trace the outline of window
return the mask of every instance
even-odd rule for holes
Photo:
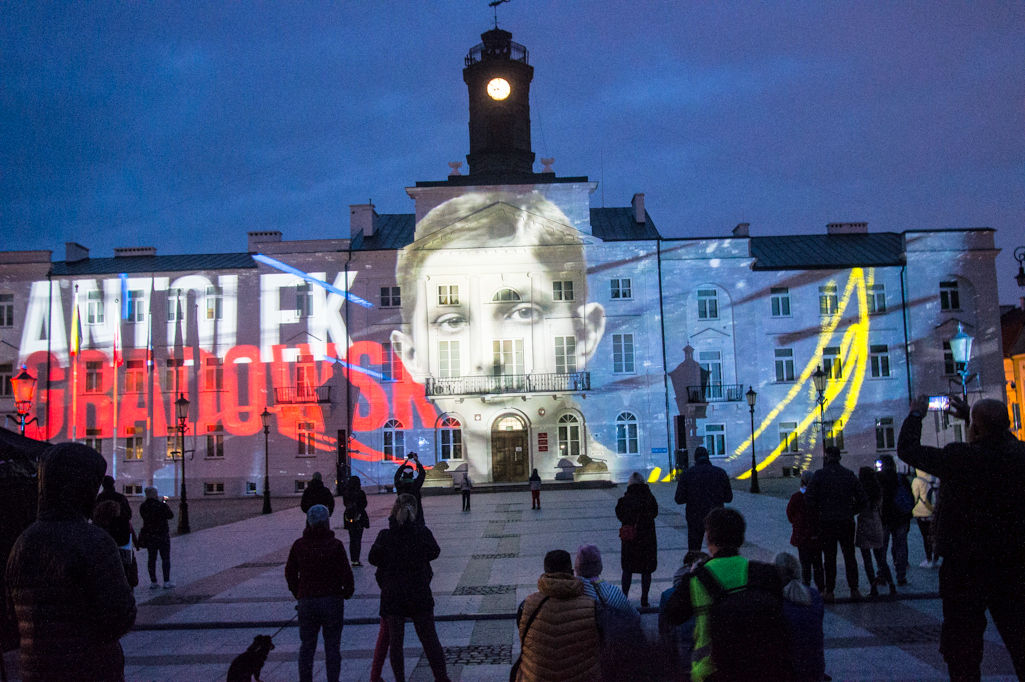
[[[252,481],[246,481],[245,495],[257,495],[257,483]]]
[[[507,339],[505,340],[493,340],[493,376],[514,375],[525,375],[523,343],[522,339]]]
[[[868,287],[868,295],[867,299],[868,307],[869,314],[881,314],[886,312],[886,298],[884,285],[880,284],[873,284]]]
[[[779,434],[780,442],[783,446],[782,453],[798,453],[797,430],[797,422],[779,422]]]
[[[96,290],[87,292],[87,302],[86,323],[90,325],[103,325],[104,323],[103,292]]]
[[[307,400],[316,400],[316,375],[313,355],[300,355],[296,367],[296,391],[298,399]]]
[[[458,285],[439,285],[438,290],[438,305],[442,306],[459,305],[459,289]]]
[[[312,291],[310,283],[306,282],[296,285],[296,303],[295,308],[297,317],[304,318],[312,315]]]
[[[223,426],[219,424],[217,425],[207,425],[207,458],[223,458],[224,454],[224,443]]]
[[[168,289],[167,296],[167,320],[170,322],[185,318],[185,308],[187,304],[187,292],[184,289]],[[186,300],[182,301],[184,297]]]
[[[639,453],[637,425],[637,420],[634,414],[627,412],[620,413],[616,420],[617,444],[617,452],[622,455]]]
[[[825,316],[834,315],[838,309],[838,298],[837,287],[833,285],[819,287],[819,297],[820,315]]]
[[[775,364],[776,382],[794,382],[794,354],[792,349],[775,349]]]
[[[773,317],[790,317],[790,289],[786,287],[772,287],[769,291]]]
[[[890,377],[890,363],[887,345],[870,345],[870,354],[871,376],[874,378]]]
[[[145,372],[143,360],[129,360],[126,362],[125,389],[125,393],[142,393],[145,389]]]
[[[0,294],[0,327],[14,327],[14,306],[13,302],[14,298],[14,294]]]
[[[184,392],[186,389],[186,375],[184,369],[184,360],[181,358],[167,358],[166,365],[164,389],[169,392]]]
[[[581,447],[581,437],[579,420],[575,415],[569,414],[561,416],[558,422],[558,444],[560,457],[577,457],[582,454]],[[636,426],[635,424],[634,438],[636,441]]]
[[[613,373],[632,373],[635,371],[634,364],[634,347],[632,334],[613,334]]]
[[[953,425],[954,435],[954,442],[964,442],[963,432],[961,423],[957,423]]]
[[[205,359],[204,384],[205,390],[210,391],[219,391],[223,390],[223,361],[219,358],[212,357]]]
[[[574,300],[573,285],[573,281],[555,281],[553,284],[553,300],[558,301],[570,301]]]
[[[143,430],[139,427],[126,427],[125,450],[125,460],[141,460],[143,452]]]
[[[825,446],[836,446],[840,451],[845,451],[843,428],[842,422],[825,422]]]
[[[948,311],[953,311],[960,310],[959,291],[958,281],[944,281],[940,282],[940,296],[941,310]]]
[[[459,459],[463,459],[462,441],[461,424],[456,418],[448,417],[442,421],[439,431],[441,450],[440,455],[442,460]]]
[[[702,351],[698,353],[701,385],[704,400],[722,400],[723,393],[721,351]]]
[[[209,495],[224,495],[224,482],[204,482],[204,494]]]
[[[1012,406],[1013,426],[1013,430],[1018,431],[1022,429],[1022,423],[1020,405],[1017,403],[1013,403]]]
[[[165,458],[171,460],[176,459],[181,454],[178,448],[179,442],[178,440],[179,436],[177,430],[173,427],[168,429],[166,441],[166,451]]]
[[[144,299],[144,291],[140,290],[128,290],[127,311],[127,316],[126,321],[131,322],[144,322],[146,319],[146,312],[143,307]]]
[[[632,288],[631,279],[627,278],[620,278],[610,280],[611,288],[611,298],[614,300],[624,300],[632,298]]]
[[[84,393],[102,393],[103,362],[99,361],[86,361],[86,371]]]
[[[521,299],[520,295],[514,289],[508,288],[502,288],[493,295],[492,302],[499,302],[520,301]]]
[[[895,440],[894,421],[892,417],[877,418],[875,423],[876,443],[877,450],[891,450],[895,448]]]
[[[143,488],[142,484],[125,484],[123,487],[123,493],[127,496],[137,496],[143,494]]]
[[[397,307],[401,307],[401,298],[400,287],[396,286],[392,287],[380,287],[380,306],[386,308]]]
[[[401,423],[397,420],[393,419],[387,422],[384,426],[383,433],[383,451],[386,457],[396,460],[405,460],[405,455],[404,434]]]
[[[13,396],[13,385],[12,381],[13,375],[13,363],[0,364],[0,397],[8,397]]]
[[[704,442],[705,447],[711,457],[722,457],[726,456],[725,436],[725,425],[721,424],[706,424],[704,428],[705,433]]]
[[[823,364],[822,368],[824,373],[830,378],[841,379],[843,375],[842,360],[840,356],[840,347],[827,347],[823,349]]]
[[[92,448],[102,455],[103,453],[101,433],[102,434],[101,429],[93,428],[87,428],[85,433],[84,444],[88,447]]]
[[[315,447],[315,424],[312,422],[297,422],[298,456],[311,456],[316,454]]]
[[[948,341],[943,341],[943,348],[944,372],[945,375],[955,375],[957,370],[952,350]]]
[[[697,294],[698,304],[698,319],[718,319],[718,309],[717,292],[714,288],[713,289],[698,290]]]
[[[306,481],[297,480],[295,481],[294,492],[297,493],[301,493],[305,491],[306,487]]]
[[[382,374],[384,381],[398,381],[401,377],[401,362],[400,358],[402,350],[401,343],[384,342],[382,346],[383,357]]]
[[[460,343],[457,339],[450,341],[439,341],[439,374],[441,378],[455,378],[461,376],[460,349]]]
[[[576,373],[575,337],[571,336],[566,337],[555,337],[555,361],[556,373],[561,374]]]
[[[206,290],[206,320],[218,320],[222,319],[222,289],[218,286],[209,286]]]

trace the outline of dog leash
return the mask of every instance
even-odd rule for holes
[[[284,624],[274,633],[270,636],[272,640],[275,637],[296,619],[298,615],[298,613],[295,615]]]

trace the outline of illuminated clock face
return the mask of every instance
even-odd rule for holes
[[[503,100],[507,98],[511,91],[509,83],[504,78],[495,78],[488,82],[487,89],[488,95],[495,100]]]

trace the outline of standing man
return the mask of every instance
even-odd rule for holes
[[[312,506],[307,514],[307,525],[301,538],[293,544],[286,563],[285,574],[289,590],[298,601],[299,636],[301,640],[298,665],[300,682],[312,682],[314,657],[319,633],[322,627],[325,652],[325,665],[328,682],[339,682],[341,666],[340,642],[344,616],[344,600],[350,598],[354,591],[354,579],[343,543],[335,537],[329,526],[330,515],[326,506],[320,504]]]
[[[333,514],[335,503],[334,498],[331,492],[324,484],[322,480],[322,474],[315,471],[309,484],[305,489],[302,496],[300,507],[303,513],[306,515],[313,506],[319,504],[324,506],[328,509],[329,516]]]
[[[686,518],[688,529],[688,551],[700,551],[705,533],[704,521],[711,510],[722,507],[734,499],[728,476],[725,470],[710,463],[707,448],[697,447],[694,454],[695,461],[694,466],[687,469],[679,476],[675,499],[676,504],[686,504]]]
[[[991,398],[978,401],[970,410],[965,402],[952,395],[950,402],[954,415],[968,422],[967,443],[950,443],[942,449],[920,445],[922,421],[928,410],[928,396],[921,396],[911,403],[911,412],[902,425],[898,442],[898,456],[905,462],[942,480],[937,507],[937,546],[944,559],[939,574],[944,617],[940,648],[952,680],[980,680],[987,608],[1012,659],[1018,678],[1025,679],[1025,583],[1022,579],[1025,562],[1025,446],[1010,433],[1007,405]]]
[[[837,545],[839,545],[845,564],[846,576],[852,601],[860,599],[861,595],[858,589],[858,566],[855,551],[856,516],[867,506],[867,497],[855,473],[840,464],[841,453],[838,447],[828,446],[825,450],[825,462],[823,468],[815,472],[807,487],[807,502],[811,509],[813,517],[818,519],[824,560],[825,590],[822,596],[825,603],[831,603],[835,600]]]

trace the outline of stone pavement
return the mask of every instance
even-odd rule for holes
[[[606,578],[619,581],[619,543],[614,506],[624,488],[542,491],[542,510],[530,510],[529,492],[474,494],[472,513],[463,513],[458,495],[424,498],[425,516],[443,551],[433,566],[438,631],[447,654],[452,680],[505,680],[519,645],[512,616],[519,601],[535,590],[544,554],[555,547],[574,552],[578,546],[591,541],[602,549]],[[140,610],[136,629],[123,638],[127,681],[222,681],[233,658],[247,648],[255,634],[272,634],[283,626],[261,677],[267,682],[297,679],[298,630],[293,620],[295,604],[285,585],[282,569],[291,543],[301,534],[305,516],[294,508],[172,538],[172,577],[178,585],[174,590],[150,590],[145,583],[135,591]],[[837,604],[827,608],[825,624],[827,671],[837,680],[946,680],[945,667],[937,649],[941,616],[936,571],[917,568],[924,556],[918,531],[913,527],[909,539],[911,567],[901,600]],[[377,630],[379,593],[370,565],[355,569],[357,591],[346,607],[347,624],[343,634],[343,680],[367,680]],[[748,542],[741,552],[752,559],[769,560],[779,551],[791,549],[783,498],[737,492],[733,505],[748,518]],[[673,499],[673,484],[653,484],[658,503],[659,567],[653,578],[651,602],[666,589],[686,550],[686,523]],[[1014,680],[1013,668],[992,624],[986,633],[985,680]],[[407,676],[412,680],[432,680],[413,628],[408,624],[405,649]],[[364,558],[378,530],[385,526],[393,495],[370,496],[371,529],[364,535]],[[317,655],[315,679],[324,679],[322,643]],[[645,628],[655,637],[657,615],[644,614]],[[847,595],[841,560],[839,570],[838,597]],[[639,601],[639,579],[636,575],[630,597]],[[16,653],[7,655],[8,670],[16,669]],[[347,543],[347,536],[339,527],[335,532]],[[384,679],[393,679],[386,662]]]

